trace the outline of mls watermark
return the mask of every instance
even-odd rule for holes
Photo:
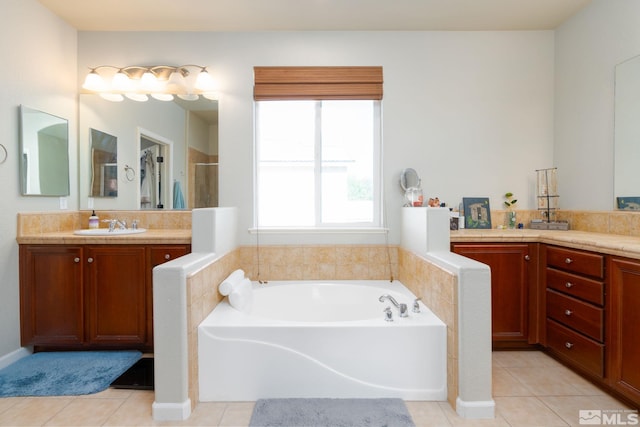
[[[626,425],[631,426],[640,424],[637,410],[626,410],[622,409],[618,410],[607,410],[592,409],[588,410],[579,410],[579,425]]]

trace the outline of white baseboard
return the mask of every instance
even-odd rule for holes
[[[190,399],[188,399],[181,403],[158,403],[154,401],[152,405],[152,409],[153,419],[157,421],[179,421],[188,419],[191,413],[191,403]]]
[[[32,354],[32,350],[26,347],[22,347],[12,352],[0,357],[0,369],[10,365],[11,364],[24,357],[28,356]]]
[[[491,419],[495,418],[495,403],[493,400],[487,401],[469,401],[467,402],[463,401],[458,397],[456,400],[456,412],[460,417],[468,419]]]

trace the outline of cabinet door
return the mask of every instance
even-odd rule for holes
[[[528,244],[453,244],[454,252],[488,265],[491,270],[492,330],[492,336],[494,347],[506,347],[512,344],[519,345],[527,344],[529,336],[529,300],[528,296],[529,286],[529,271],[530,249]]]
[[[86,280],[86,295],[87,331],[89,344],[95,344],[108,347],[129,347],[138,345],[142,348],[148,346],[147,319],[148,314],[147,293],[146,251],[144,246],[124,245],[94,246],[87,247],[84,261],[87,267]]]
[[[67,346],[81,345],[84,337],[83,321],[84,323],[82,276],[82,248],[74,246],[54,246],[20,245],[20,296],[21,318],[21,345],[52,345]]]
[[[640,399],[640,333],[640,261],[613,257],[609,261],[610,287],[606,317],[608,326],[607,347],[606,345],[610,385],[640,406]]]

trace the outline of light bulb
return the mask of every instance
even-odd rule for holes
[[[179,94],[177,95],[180,99],[190,101],[194,101],[199,99],[199,96],[196,94],[191,93],[188,93],[184,94]]]
[[[140,102],[144,102],[148,100],[148,96],[146,94],[132,93],[126,93],[125,96],[130,99],[136,101]]]
[[[112,102],[120,102],[124,100],[124,99],[123,95],[119,94],[110,93],[104,92],[106,93],[101,93],[99,94],[102,98]]]
[[[152,93],[151,96],[153,98],[162,101],[172,101],[174,98],[172,94],[162,93]]]
[[[127,92],[132,90],[132,82],[128,75],[120,69],[113,77],[112,82],[112,89],[116,91],[123,92]]]
[[[220,96],[221,97],[219,92],[205,92],[201,95],[205,98],[211,100],[220,100]]]
[[[204,67],[201,72],[197,76],[195,84],[195,88],[201,91],[209,92],[215,89],[215,82],[212,76],[208,72]]]
[[[176,70],[176,71],[172,72],[166,84],[166,91],[172,93],[176,93],[184,91],[186,84],[186,80],[184,76],[180,71]]]
[[[150,71],[146,70],[142,76],[140,82],[141,90],[144,92],[159,92],[159,82],[155,75]]]
[[[82,87],[87,90],[98,92],[106,90],[107,86],[103,78],[93,69],[86,77]]]

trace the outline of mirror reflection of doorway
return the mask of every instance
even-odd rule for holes
[[[170,161],[172,148],[171,142],[157,136],[153,136],[145,132],[140,132],[140,209],[163,209],[170,206],[166,202],[172,198],[172,190],[168,184],[171,180],[171,165]]]

